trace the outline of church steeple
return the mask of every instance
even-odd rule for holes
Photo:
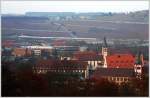
[[[136,62],[134,63],[139,64],[143,65],[143,54],[139,51],[137,55],[136,56]]]
[[[107,44],[106,37],[104,37],[104,47],[107,48]]]
[[[106,58],[108,53],[107,48],[108,47],[107,44],[106,38],[104,36],[104,44],[102,48],[102,52],[104,63],[103,67],[107,68],[107,63]]]
[[[142,72],[142,68],[144,64],[143,58],[143,54],[140,52],[138,52],[136,56],[136,58],[134,68],[136,76],[136,77],[141,79]]]

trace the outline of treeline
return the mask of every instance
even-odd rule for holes
[[[32,70],[32,62],[21,63],[17,64],[10,62],[2,62],[2,96],[35,96],[33,97],[40,96],[148,96],[148,74],[143,75],[143,79],[141,80],[134,79],[129,83],[124,83],[120,85],[120,86],[112,82],[110,82],[104,79],[98,79],[100,80],[92,79],[86,79],[86,80],[78,78],[78,76],[76,76],[68,75],[67,78],[62,78],[66,75],[55,74],[49,73],[44,75],[34,74]]]

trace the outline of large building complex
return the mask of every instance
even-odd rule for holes
[[[64,74],[62,73],[70,74],[74,75],[74,74],[78,75],[83,78],[88,78],[89,75],[87,74],[89,74],[88,69],[89,71],[88,66],[88,64],[84,62],[72,60],[54,60],[51,59],[47,60],[41,60],[37,61],[35,65],[33,67],[33,71],[36,73],[40,74],[44,74],[49,72],[50,73],[60,73]]]
[[[87,62],[90,68],[94,70],[95,69],[98,67],[102,67],[103,65],[102,64],[103,58],[101,54],[97,54],[96,52],[92,51],[82,51],[84,52],[80,51],[82,52],[75,52],[73,56],[73,59],[81,61]]]
[[[120,85],[121,83],[128,82],[134,78],[135,77],[134,70],[132,69],[118,68],[120,69],[116,68],[100,68],[96,69],[94,73],[91,77],[97,79],[101,79],[102,78],[107,79],[112,82],[114,82]]]
[[[84,78],[89,78],[93,77],[100,78],[105,78],[119,84],[128,80],[132,79],[133,77],[140,78],[141,78],[142,72],[142,68],[144,64],[143,55],[140,53],[136,56],[130,53],[111,53],[109,52],[109,48],[107,44],[106,38],[104,38],[104,44],[102,47],[101,52],[89,51],[86,49],[78,49],[81,47],[63,47],[55,48],[51,46],[45,46],[47,45],[41,46],[26,46],[18,48],[14,48],[12,51],[12,55],[16,57],[25,57],[29,56],[36,57],[40,57],[41,60],[36,61],[36,63],[33,67],[33,71],[36,73],[41,74],[45,74],[50,72],[54,73],[77,74]],[[61,51],[69,52],[69,55],[64,54],[60,55],[59,53],[63,52]],[[72,54],[71,56],[70,54],[71,52]],[[89,72],[93,71],[92,72],[92,73]]]

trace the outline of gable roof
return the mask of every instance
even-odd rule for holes
[[[74,60],[54,60],[48,59],[50,60],[41,60],[37,61],[37,64],[36,62],[35,67],[47,68],[56,69],[71,69],[69,70],[74,69],[86,69],[88,66],[89,65],[85,62],[78,61]]]
[[[73,54],[73,58],[77,60],[87,61],[90,60],[94,60],[92,61],[97,60],[102,60],[103,56],[102,58],[102,55],[100,55],[93,51],[86,51],[82,52],[77,52]]]
[[[133,68],[135,63],[135,57],[131,54],[115,54],[111,55],[108,55],[106,58],[107,64],[109,69],[110,68]]]

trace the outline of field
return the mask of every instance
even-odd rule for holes
[[[120,38],[125,39],[144,39],[148,40],[149,25],[148,22],[148,11],[138,11],[140,12],[131,13],[126,15],[121,13],[119,14],[110,15],[102,16],[92,16],[96,19],[81,19],[77,18],[69,20],[59,20],[61,21],[52,20],[45,16],[46,17],[29,16],[3,16],[2,19],[2,38],[9,38],[10,36],[15,38],[17,36],[22,34],[27,35],[46,36],[52,36],[66,37],[71,36],[70,32],[75,32],[75,36],[80,37],[87,37],[102,38],[105,36],[112,39]],[[84,16],[88,17],[88,13]]]

